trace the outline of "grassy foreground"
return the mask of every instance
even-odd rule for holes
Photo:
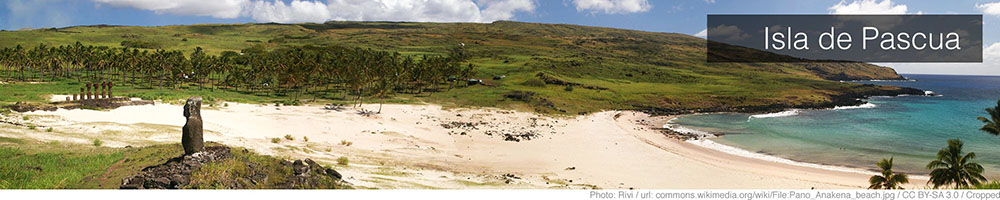
[[[135,148],[120,148],[96,147],[91,145],[50,142],[41,142],[25,139],[0,137],[0,176],[0,189],[118,189],[123,178],[138,173],[145,167],[164,163],[169,159],[184,154],[180,144],[169,144]],[[271,178],[267,182],[254,186],[259,189],[275,188],[283,182],[281,178],[293,173],[291,168],[280,164],[281,159],[243,151],[243,148],[231,148],[234,157],[225,161],[212,163],[192,173],[190,188],[210,189],[215,188],[230,188],[235,180],[251,170]],[[327,178],[322,188],[348,188],[335,180]],[[248,169],[249,163],[254,163],[255,169]]]

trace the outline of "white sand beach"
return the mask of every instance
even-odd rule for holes
[[[295,159],[308,157],[331,165],[345,175],[346,181],[363,188],[523,188],[686,189],[741,188],[745,189],[766,188],[798,189],[865,188],[870,175],[846,170],[832,170],[760,159],[726,153],[670,138],[651,128],[669,118],[662,117],[652,118],[643,113],[627,111],[608,111],[570,118],[543,116],[532,113],[487,108],[469,109],[445,109],[436,105],[384,105],[381,115],[365,116],[357,114],[358,110],[349,106],[343,111],[324,110],[322,106],[283,106],[228,103],[203,108],[202,115],[206,132],[205,139],[233,146],[246,147],[260,153]],[[39,111],[27,113],[32,123],[44,127],[54,127],[52,132],[26,130],[8,125],[0,126],[0,136],[87,143],[94,138],[104,140],[107,146],[137,146],[179,142],[184,119],[180,105],[160,104],[123,107],[109,111],[77,110]],[[504,133],[514,135],[538,135],[531,140],[505,141]],[[914,179],[908,188],[922,188],[926,180]],[[345,166],[336,165],[336,159],[341,156],[349,158],[350,164]],[[271,141],[289,134],[294,140]],[[369,110],[378,110],[378,104],[362,106]]]

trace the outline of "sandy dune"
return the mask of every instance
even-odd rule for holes
[[[247,147],[262,153],[293,158],[310,157],[334,165],[336,158],[343,156],[351,160],[350,166],[335,166],[352,183],[361,187],[390,188],[629,188],[656,189],[711,188],[772,188],[795,189],[824,188],[862,188],[867,186],[867,174],[799,166],[729,154],[668,138],[650,128],[653,120],[643,113],[610,111],[571,118],[555,118],[528,113],[493,109],[444,109],[435,105],[385,105],[381,114],[365,117],[350,107],[342,111],[328,111],[319,106],[281,106],[228,103],[225,107],[205,107],[202,112],[208,141],[216,141],[230,145]],[[179,141],[179,128],[184,122],[180,105],[158,104],[157,105],[124,107],[109,111],[79,110],[61,110],[53,112],[30,112],[32,123],[54,127],[57,131],[50,133],[32,133],[7,127],[0,129],[0,134],[9,137],[32,137],[45,140],[90,141],[86,138],[103,138],[109,146],[142,145]],[[505,141],[504,135],[538,135],[531,140]],[[271,138],[280,138],[290,134],[295,140],[273,143]],[[365,109],[377,109],[377,105],[364,105]],[[921,185],[926,180],[912,180]]]

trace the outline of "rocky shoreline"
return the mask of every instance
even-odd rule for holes
[[[690,114],[730,112],[735,113],[771,113],[778,112],[790,109],[828,109],[840,106],[857,106],[865,103],[864,99],[875,96],[927,95],[924,90],[906,87],[900,87],[890,90],[885,90],[877,89],[830,96],[831,101],[819,103],[793,105],[781,103],[756,106],[719,106],[706,108],[686,109],[665,108],[657,107],[639,106],[635,111],[646,113],[655,116],[664,116]],[[873,84],[865,84],[854,87],[873,87]]]

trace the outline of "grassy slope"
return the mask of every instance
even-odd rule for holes
[[[728,107],[794,106],[813,105],[831,101],[830,97],[858,90],[855,84],[834,82],[825,79],[894,79],[900,77],[890,68],[852,63],[792,64],[783,63],[745,64],[734,63],[710,64],[704,61],[705,43],[703,39],[681,34],[647,32],[573,25],[499,22],[489,24],[451,23],[330,22],[325,24],[250,24],[143,27],[92,26],[26,31],[0,32],[0,47],[11,47],[17,45],[33,46],[38,44],[63,45],[79,41],[87,45],[119,46],[122,40],[138,40],[157,43],[167,49],[190,52],[198,45],[214,55],[227,50],[237,50],[256,45],[274,47],[288,45],[339,45],[395,51],[408,55],[436,55],[461,43],[476,56],[470,61],[478,66],[476,77],[496,87],[476,86],[419,96],[400,96],[400,99],[415,99],[448,105],[523,108],[544,112],[575,113],[614,109],[660,108],[682,110]],[[563,81],[610,89],[598,90],[577,87],[570,92],[560,85],[529,86],[521,83],[534,79],[540,72]],[[529,91],[537,94],[529,100],[515,101],[502,96],[512,91]],[[505,74],[505,79],[494,81],[490,77]]]
[[[180,144],[156,145],[138,148],[110,148],[79,144],[69,144],[53,142],[46,143],[25,139],[0,137],[0,176],[0,189],[57,189],[66,188],[89,189],[117,189],[121,184],[122,178],[136,174],[146,167],[161,164],[171,158],[184,154]],[[280,159],[268,156],[242,152],[242,148],[232,148],[234,158],[218,163],[212,163],[193,173],[189,187],[208,188],[227,188],[235,179],[230,177],[242,177],[248,171],[247,167],[250,162],[256,163],[258,173],[263,172],[267,177],[271,177],[268,182],[255,186],[259,188],[276,188],[283,178],[292,173],[291,168],[280,164]],[[330,179],[328,188],[344,188],[340,184]]]

